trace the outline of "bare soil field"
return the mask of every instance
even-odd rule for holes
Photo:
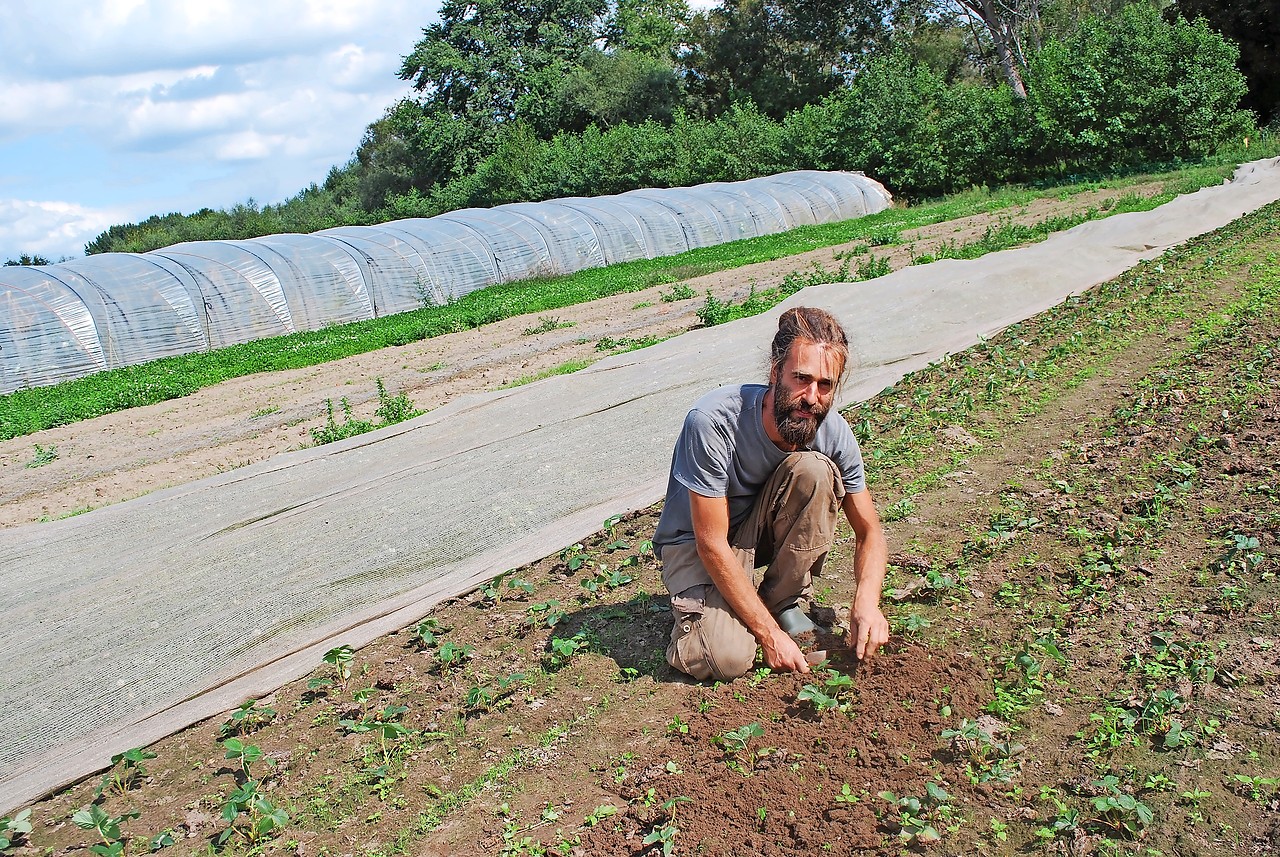
[[[31,808],[31,831],[8,850],[17,854],[255,853],[300,855],[1015,854],[1201,855],[1274,853],[1280,837],[1280,587],[1276,580],[1280,518],[1280,205],[1270,206],[919,373],[843,415],[858,433],[894,555],[884,605],[895,635],[880,656],[857,663],[840,639],[852,596],[850,536],[843,535],[815,588],[814,613],[835,630],[813,645],[829,657],[806,676],[759,671],[727,685],[685,681],[663,661],[670,609],[649,544],[657,508],[609,519],[597,536],[444,604],[421,623],[354,652],[337,650],[308,678],[164,740]],[[556,313],[575,326],[524,336],[530,318],[279,377],[250,378],[187,399],[4,443],[7,524],[125,497],[304,443],[325,397],[371,393],[375,376],[424,407],[593,352],[596,339],[687,330],[700,299],[664,304],[654,292]],[[736,295],[796,268],[830,263],[837,249],[690,282],[696,294]],[[59,456],[18,489],[10,479],[35,444],[58,444]],[[941,225],[913,238],[915,249],[987,228],[980,220]]]

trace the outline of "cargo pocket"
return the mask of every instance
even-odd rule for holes
[[[672,596],[671,603],[675,620],[666,654],[667,661],[674,668],[700,681],[710,678],[712,673],[701,625],[705,613],[706,585],[696,585]]]

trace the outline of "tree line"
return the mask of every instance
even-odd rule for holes
[[[1240,46],[1202,16],[1207,7],[1225,21],[1233,4],[1186,0],[1163,11],[1150,3],[1091,0],[727,0],[712,9],[692,14],[684,0],[443,0],[439,21],[426,28],[399,70],[412,91],[368,127],[351,160],[283,203],[154,216],[141,223],[112,226],[88,244],[86,252],[145,251],[181,241],[247,237],[434,215],[458,208],[744,179],[791,169],[862,170],[907,199],[935,196],[976,185],[1052,179],[1205,157],[1223,144],[1257,134],[1257,124],[1275,119],[1274,58],[1257,60],[1249,39],[1275,39],[1252,11],[1233,33],[1255,58],[1246,79]]]

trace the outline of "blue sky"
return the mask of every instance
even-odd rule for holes
[[[280,202],[311,183],[323,181],[330,167],[348,161],[366,125],[410,89],[396,75],[401,61],[434,18],[438,3],[392,0],[4,0],[0,36],[0,262],[27,251],[53,258],[81,255],[84,244],[112,224],[136,221],[152,214],[228,206],[252,198],[261,203]]]

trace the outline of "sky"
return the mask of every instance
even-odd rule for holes
[[[0,262],[30,252],[52,259],[83,254],[83,246],[112,224],[135,222],[153,214],[227,207],[252,198],[261,204],[281,202],[312,183],[322,183],[331,166],[348,162],[366,126],[411,89],[396,76],[402,60],[436,17],[437,2],[402,0],[3,0],[0,30]]]
[[[438,0],[0,0],[0,263],[28,252],[53,260],[83,255],[83,246],[111,225],[136,222],[155,214],[227,207],[252,199],[260,204],[279,203],[326,177],[330,168],[350,160],[366,126],[412,89],[397,75],[402,60],[437,16]],[[689,0],[691,9],[709,9],[716,0]]]

